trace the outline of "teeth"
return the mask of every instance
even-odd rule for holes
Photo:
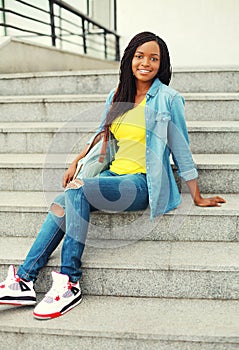
[[[140,72],[145,73],[151,72],[148,70],[140,70]]]

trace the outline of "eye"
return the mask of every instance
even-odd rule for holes
[[[142,59],[143,57],[143,55],[138,54],[134,56],[138,59]]]
[[[158,62],[158,58],[154,57],[152,57],[151,60],[152,61],[156,62],[157,60]]]

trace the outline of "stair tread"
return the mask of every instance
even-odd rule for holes
[[[71,77],[81,76],[110,75],[118,75],[118,70],[112,69],[108,69],[106,70],[93,70],[71,71],[58,71],[40,72],[36,72],[12,73],[0,74],[0,79],[3,80],[21,79],[38,78],[50,78],[57,77],[55,78],[64,77],[62,78]],[[231,71],[238,71],[237,67],[236,66],[234,70],[233,66],[232,68],[228,68],[230,72]],[[218,70],[215,67],[216,71]]]
[[[11,153],[9,154],[0,154],[0,168],[11,167],[17,168],[32,167],[40,168],[44,165],[44,166],[49,168],[53,167],[64,166],[73,160],[78,154],[69,154],[59,153],[54,154],[30,153],[32,154],[24,153]],[[193,155],[194,160],[198,168],[199,169],[207,167],[208,168],[233,168],[238,169],[239,165],[239,154],[200,154],[198,153]]]
[[[105,75],[118,75],[118,69],[98,69],[94,70],[69,71],[63,71],[65,70],[60,71],[38,72],[30,72],[14,73],[10,73],[0,74],[0,80],[6,80],[11,79],[9,80],[20,78],[18,79],[33,78],[48,78],[57,77],[55,78],[61,77],[66,78],[64,77],[81,76],[91,76],[98,75],[96,76]],[[239,66],[211,66],[183,67],[175,66],[173,72],[174,73],[199,73],[211,73],[215,72],[219,73],[232,72],[239,72]]]
[[[100,240],[93,240],[89,239],[86,243],[83,260],[83,268],[92,269],[132,270],[148,271],[178,271],[235,272],[239,273],[239,242],[190,242],[146,241],[138,241]],[[0,244],[1,248],[0,255],[0,264],[20,264],[24,259],[34,239],[27,237],[0,237]],[[48,263],[48,266],[59,267],[60,259],[60,249],[58,248],[54,253]]]
[[[13,211],[35,211],[37,208],[44,212],[51,202],[59,192],[52,192],[30,191],[0,191],[0,211],[9,211],[10,208],[12,212]],[[182,204],[176,209],[172,212],[167,213],[166,215],[184,214],[189,215],[232,215],[239,214],[239,207],[238,194],[226,194],[220,193],[220,196],[224,197],[228,201],[220,207],[211,207],[205,208],[194,206],[192,202],[190,194],[184,193],[182,195]],[[205,197],[209,197],[211,195],[206,193]],[[188,205],[192,204],[189,212]],[[129,215],[125,212],[120,215]],[[212,196],[216,196],[213,193]]]
[[[91,122],[89,121],[87,122],[81,121],[77,122],[23,122],[0,122],[0,132],[27,132],[57,132],[60,128],[65,132],[69,131],[73,132],[85,131],[87,132],[95,130],[99,123],[95,121]]]
[[[60,129],[64,132],[93,132],[99,124],[97,121],[80,121],[78,122],[21,122],[0,122],[0,132],[24,132],[22,133],[31,132],[56,132]],[[187,124],[189,132],[203,131],[222,132],[228,132],[239,131],[239,121],[187,121]]]
[[[90,101],[88,102],[95,101],[104,102],[109,94],[91,94],[67,94],[59,95],[61,94],[55,95],[50,94],[44,95],[8,95],[0,96],[0,103],[25,103],[58,102],[85,102]],[[195,92],[189,93],[191,92],[182,93],[186,100],[194,100],[199,101],[203,100],[207,101],[224,101],[239,100],[239,92]]]
[[[171,341],[184,341],[226,343],[239,343],[239,324],[238,320],[239,308],[239,301],[168,299],[150,298],[120,297],[85,296],[81,304],[63,317],[47,322],[43,322],[33,319],[32,312],[32,308],[15,308],[7,306],[0,306],[1,316],[0,321],[1,331],[31,334],[44,334],[48,336],[55,334],[74,337],[78,336],[82,337],[99,338],[119,338],[127,340],[133,339],[144,340]]]

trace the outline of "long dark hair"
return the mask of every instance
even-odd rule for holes
[[[124,52],[123,56],[121,60],[119,76],[119,83],[116,91],[113,98],[113,103],[107,115],[105,123],[105,129],[107,130],[114,120],[116,118],[129,110],[133,108],[136,94],[136,85],[132,70],[132,60],[134,56],[136,49],[140,46],[147,42],[152,41],[156,41],[160,48],[160,65],[159,69],[155,78],[158,77],[161,82],[167,85],[169,85],[171,78],[172,71],[171,68],[169,52],[166,44],[163,39],[162,39],[153,33],[145,31],[138,34],[133,37],[126,48]]]

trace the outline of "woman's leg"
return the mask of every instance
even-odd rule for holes
[[[17,275],[21,278],[27,281],[35,281],[41,268],[45,266],[50,256],[59,244],[63,237],[65,233],[65,217],[64,213],[65,203],[65,192],[55,198],[48,214],[23,264],[18,268]]]
[[[28,281],[36,279],[41,268],[45,266],[50,256],[62,239],[66,231],[62,251],[61,273],[69,276],[70,281],[74,283],[80,279],[82,274],[81,267],[81,258],[84,248],[89,223],[90,211],[95,210],[126,211],[147,209],[148,203],[148,196],[146,176],[141,174],[118,175],[109,171],[105,171],[98,178],[83,179],[83,185],[79,188],[67,190],[56,198],[52,206],[58,205],[54,209],[54,213],[50,211],[37,237],[24,262],[19,268],[18,273],[19,277]],[[62,215],[57,214],[56,208],[64,210],[58,212]]]
[[[70,281],[74,283],[80,279],[82,274],[81,267],[81,257],[84,249],[90,215],[90,211],[95,210],[126,211],[145,210],[148,206],[148,194],[146,178],[145,174],[141,174],[118,175],[109,171],[105,171],[99,177],[95,178],[83,179],[81,188],[72,188],[65,191],[65,207],[66,229],[66,233],[63,244],[62,251],[62,256],[61,273],[69,276]]]

